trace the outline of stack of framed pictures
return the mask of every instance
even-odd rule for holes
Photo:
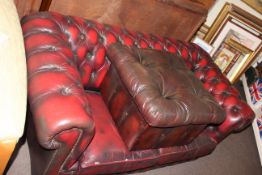
[[[214,61],[218,66],[221,70],[228,78],[232,83],[236,82],[245,71],[250,65],[261,51],[262,24],[261,20],[238,7],[230,3],[226,3],[216,19],[210,28],[209,31],[205,37],[204,40],[214,48],[210,54]]]

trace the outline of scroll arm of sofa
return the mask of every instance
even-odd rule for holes
[[[225,119],[220,125],[216,125],[210,126],[206,129],[206,133],[212,137],[217,143],[222,141],[225,137],[229,135],[230,133],[240,131],[247,127],[251,123],[255,116],[254,112],[246,102],[242,100],[238,91],[229,81],[222,73],[218,67],[213,61],[209,54],[202,49],[198,46],[194,44],[190,44],[190,49],[191,53],[187,55],[193,55],[194,57],[188,60],[194,60],[192,65],[195,76],[202,81],[204,88],[211,93],[219,105],[224,109],[225,113]]]
[[[55,150],[59,151],[59,160],[64,159],[62,164],[68,168],[72,166],[83,152],[91,141],[94,135],[94,122],[92,118],[92,112],[88,100],[85,95],[85,92],[80,80],[76,66],[73,65],[65,61],[64,57],[61,58],[59,53],[55,52],[50,55],[50,51],[41,51],[33,54],[29,54],[27,61],[28,71],[28,90],[31,115],[35,128],[37,139],[40,145],[46,149]],[[54,159],[56,163],[60,162]],[[40,58],[45,58],[44,61]]]
[[[251,124],[253,120],[255,115],[251,108],[243,101],[234,97],[229,97],[225,102],[224,107],[226,111],[226,118],[223,123],[217,126],[209,126],[206,130],[205,132],[218,143],[220,142],[230,134],[230,133],[237,132],[241,131]],[[231,103],[233,104],[227,104],[229,103],[227,102]]]
[[[83,152],[91,141],[94,135],[95,129],[94,122],[92,118],[92,111],[90,107],[89,102],[85,95],[85,91],[81,81],[80,74],[75,60],[75,56],[65,35],[54,21],[47,19],[36,19],[31,17],[23,19],[22,23],[27,60],[28,84],[28,90],[31,115],[35,129],[37,140],[42,147],[48,150],[56,150],[59,154],[57,160],[50,164],[54,168],[58,168],[54,165],[60,164],[67,168],[71,167]]]

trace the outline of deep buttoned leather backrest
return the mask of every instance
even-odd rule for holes
[[[181,41],[177,41],[166,38],[163,38],[149,34],[136,33],[120,28],[107,25],[103,25],[96,22],[75,17],[64,16],[54,13],[38,13],[36,16],[32,15],[24,20],[22,20],[23,28],[26,37],[30,35],[27,31],[37,33],[44,30],[45,34],[42,33],[42,39],[48,41],[49,51],[63,50],[69,44],[73,52],[72,59],[79,69],[81,76],[82,83],[87,87],[95,88],[99,87],[107,71],[110,64],[106,55],[106,48],[112,44],[117,42],[129,46],[135,46],[139,48],[148,48],[168,51],[182,56],[185,60],[188,66],[192,69],[194,64],[198,61],[197,57],[193,57],[194,60],[186,56],[190,56],[191,48],[198,50],[195,46],[190,45],[186,46]],[[67,41],[63,44],[59,45],[50,45],[50,40],[60,40],[59,39]]]

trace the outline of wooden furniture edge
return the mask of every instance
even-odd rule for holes
[[[3,173],[8,162],[13,152],[17,142],[17,139],[8,139],[4,140],[0,140],[0,151],[1,149],[0,154],[0,174],[4,174]]]

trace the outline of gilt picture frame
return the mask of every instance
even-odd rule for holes
[[[241,52],[233,47],[227,43],[222,43],[224,44],[221,44],[214,56],[214,60],[223,73],[227,74],[229,71],[228,69],[234,65],[230,66],[233,62],[239,58],[241,54]]]
[[[257,12],[262,13],[262,0],[241,0],[251,7],[257,11]]]
[[[213,23],[204,39],[208,43],[214,47],[210,55],[221,70],[233,84],[234,84],[251,64],[261,50],[261,37],[262,29],[261,20],[260,20],[254,16],[234,5],[229,3],[226,3]],[[222,59],[227,59],[223,62],[222,66]],[[228,66],[230,65],[230,71]],[[228,58],[223,58],[223,56],[226,57]],[[231,62],[234,61],[234,64]]]

